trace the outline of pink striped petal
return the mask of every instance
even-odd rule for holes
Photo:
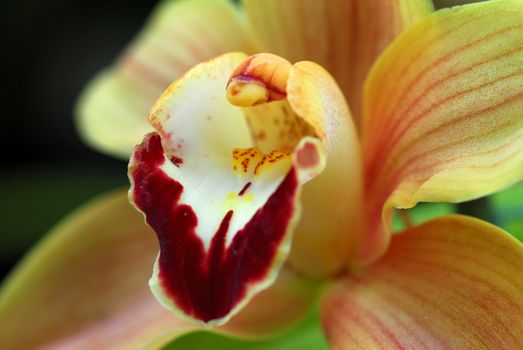
[[[344,278],[327,292],[323,299],[321,320],[333,349],[523,349],[523,283],[523,245],[505,232],[480,220],[459,216],[446,216],[393,236],[390,250],[380,261],[353,276]]]

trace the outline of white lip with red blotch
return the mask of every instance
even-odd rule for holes
[[[150,120],[157,133],[146,136],[144,142],[135,149],[129,167],[131,202],[145,214],[146,221],[157,233],[160,244],[160,251],[150,283],[153,293],[164,306],[182,316],[208,325],[223,324],[257,293],[272,284],[290,249],[291,234],[299,216],[299,186],[322,171],[325,164],[323,147],[319,139],[307,135],[298,139],[292,150],[259,151],[243,109],[227,102],[225,91],[229,77],[246,56],[242,54],[227,54],[195,67],[168,88],[151,110]]]

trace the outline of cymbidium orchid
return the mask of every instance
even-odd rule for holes
[[[519,349],[523,347],[522,244],[502,230],[481,220],[458,215],[444,216],[390,236],[392,210],[412,208],[419,202],[462,201],[490,194],[523,178],[523,0],[499,0],[432,12],[429,1],[244,1],[246,21],[227,2],[191,0],[163,4],[152,22],[115,68],[104,73],[91,84],[80,104],[80,124],[87,140],[98,148],[131,159],[129,200],[142,215],[132,209],[122,191],[100,199],[72,216],[23,264],[4,288],[0,306],[1,338],[11,349],[45,348],[158,348],[178,336],[198,328],[244,337],[264,337],[292,327],[317,305],[327,339],[334,349],[409,348]],[[145,283],[152,270],[151,294]]]

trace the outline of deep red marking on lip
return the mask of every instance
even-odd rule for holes
[[[296,173],[293,168],[278,188],[271,196],[265,204],[235,236],[229,246],[225,246],[229,223],[234,214],[230,210],[221,221],[207,251],[195,231],[198,221],[196,214],[190,206],[178,202],[184,189],[180,183],[166,175],[160,168],[165,160],[159,135],[153,133],[146,136],[143,143],[136,148],[130,167],[130,172],[133,182],[132,196],[137,207],[145,213],[147,222],[157,233],[160,246],[159,267],[159,276],[164,292],[186,314],[206,322],[226,316],[246,295],[249,285],[263,280],[267,275],[280,245],[284,237],[294,209],[294,199],[298,185]]]
[[[183,159],[174,155],[169,158],[174,165],[178,167],[183,164]]]
[[[246,191],[250,188],[251,184],[251,182],[248,182],[241,190],[238,194],[240,196],[244,195]]]

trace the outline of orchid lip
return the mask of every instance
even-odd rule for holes
[[[150,119],[157,131],[146,136],[142,144],[136,147],[129,165],[129,176],[131,181],[130,198],[135,207],[145,215],[146,222],[157,233],[160,249],[149,284],[154,294],[163,306],[185,318],[208,325],[219,325],[225,323],[256,294],[273,283],[290,250],[292,232],[300,211],[298,199],[300,186],[322,171],[325,164],[322,141],[314,137],[293,135],[295,144],[293,149],[275,146],[270,150],[262,150],[252,139],[244,109],[230,103],[220,87],[226,86],[234,65],[239,65],[239,54],[230,54],[197,66],[182,79],[171,86],[152,109]],[[297,118],[284,108],[275,109],[287,119]],[[206,99],[209,103],[201,104]]]
[[[156,263],[157,276],[153,276],[150,282],[153,291],[160,300],[169,300],[163,304],[173,303],[186,315],[209,324],[218,324],[238,305],[248,292],[248,285],[265,278],[271,263],[277,255],[277,249],[284,237],[294,209],[293,199],[296,193],[298,184],[296,172],[292,169],[279,187],[242,229],[235,233],[234,238],[228,239],[232,219],[238,214],[233,210],[227,211],[207,247],[197,232],[199,218],[191,206],[179,202],[185,189],[181,184],[164,173],[160,165],[167,161],[163,153],[160,137],[152,133],[135,152],[134,161],[132,197],[136,206],[147,214],[147,222],[157,233],[161,250]],[[237,195],[243,197],[253,183],[247,182]],[[158,188],[162,193],[153,192]]]

